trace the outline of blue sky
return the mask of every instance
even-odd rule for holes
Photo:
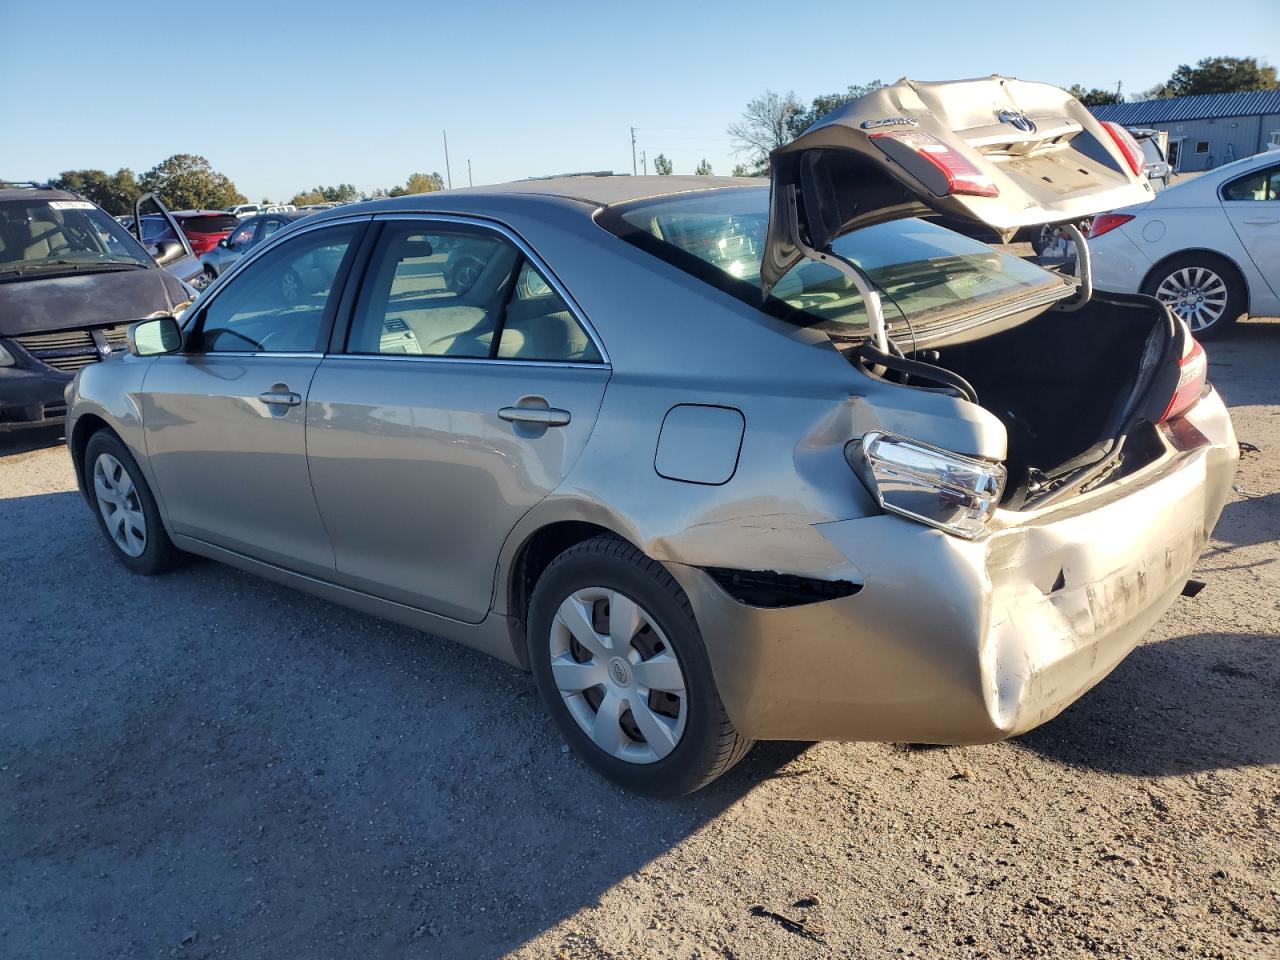
[[[641,0],[635,3],[323,2],[213,0],[207,3],[62,2],[56,5],[0,0],[0,88],[7,92],[0,115],[0,177],[44,179],[68,168],[146,169],[175,152],[201,153],[252,199],[280,199],[319,183],[351,182],[364,190],[401,184],[412,171],[446,171],[440,131],[448,129],[453,185],[466,185],[468,157],[476,184],[579,169],[631,170],[630,126],[637,127],[637,150],[672,157],[677,173],[690,173],[703,156],[722,174],[736,162],[725,129],[758,92],[793,90],[802,99],[874,79],[951,79],[999,72],[1030,79],[1141,91],[1168,77],[1176,65],[1211,55],[1280,56],[1280,8],[1275,0],[1163,0],[1156,4],[1067,0],[999,5],[955,2],[810,3],[742,0],[722,5]]]

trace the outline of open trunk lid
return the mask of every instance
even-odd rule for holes
[[[1079,101],[1057,86],[993,76],[953,82],[917,82],[905,79],[845,104],[772,153],[770,214],[760,280],[765,293],[803,257],[801,245],[825,251],[838,236],[865,226],[900,218],[935,214],[989,226],[1007,240],[1019,227],[1075,221],[1114,208],[1145,202],[1154,195],[1139,158],[1135,172],[1120,143]]]

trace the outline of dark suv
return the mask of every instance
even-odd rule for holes
[[[72,192],[0,183],[0,436],[19,428],[60,423],[65,415],[64,389],[78,370],[124,349],[127,326],[138,319],[180,311],[191,300],[192,290],[157,262],[123,226],[92,202]]]

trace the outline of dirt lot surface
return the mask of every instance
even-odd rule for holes
[[[0,957],[30,958],[613,957],[1280,957],[1280,341],[1280,321],[1254,321],[1210,349],[1212,378],[1232,404],[1240,437],[1262,449],[1243,460],[1235,494],[1198,569],[1210,586],[1195,600],[1181,600],[1112,676],[1055,721],[1011,743],[955,750],[872,744],[762,744],[722,782],[683,802],[657,803],[625,795],[595,777],[561,747],[528,677],[485,657],[202,561],[161,579],[134,578],[114,562],[75,486],[64,449],[23,447],[0,458]]]

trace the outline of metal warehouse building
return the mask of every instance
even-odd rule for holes
[[[1175,171],[1190,172],[1207,170],[1231,161],[1254,155],[1268,148],[1269,144],[1280,144],[1280,90],[1202,95],[1105,105],[1091,108],[1091,112],[1100,120],[1115,121],[1127,127],[1151,128],[1167,132],[1169,140],[1169,160]]]

